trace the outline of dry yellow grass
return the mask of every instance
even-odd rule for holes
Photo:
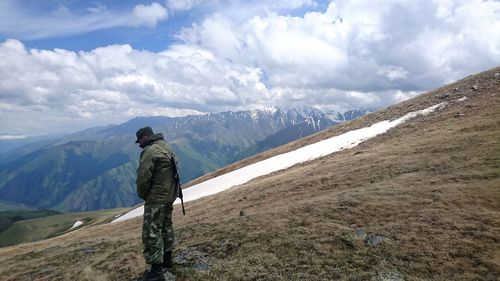
[[[500,280],[500,79],[494,76],[499,67],[428,93],[381,111],[247,160],[242,163],[249,163],[354,129],[366,126],[381,120],[398,118],[408,112],[418,110],[446,100],[449,104],[440,111],[414,119],[356,147],[253,180],[248,183],[219,194],[186,204],[187,216],[183,217],[177,206],[174,212],[174,223],[179,237],[175,254],[187,248],[205,253],[214,260],[210,272],[199,272],[184,266],[176,266],[173,271],[180,280]],[[64,236],[34,243],[0,249],[0,279],[5,280],[129,280],[140,275],[145,268],[140,240],[141,217],[121,223],[89,227]],[[366,236],[381,238],[380,244],[372,246],[367,243]],[[239,163],[211,175],[215,175],[244,164]],[[466,95],[466,101],[456,101]]]

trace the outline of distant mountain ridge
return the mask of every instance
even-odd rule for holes
[[[0,199],[39,208],[54,209],[60,211],[84,211],[118,207],[131,206],[139,202],[135,192],[135,170],[137,166],[140,149],[133,143],[136,129],[145,126],[151,126],[155,132],[162,132],[180,160],[180,171],[183,183],[228,164],[263,151],[312,134],[337,124],[366,114],[368,110],[353,110],[340,114],[327,113],[312,107],[295,108],[273,107],[268,109],[215,113],[182,117],[136,117],[122,124],[92,128],[40,144],[34,143],[0,155]],[[17,157],[9,161],[6,157]]]

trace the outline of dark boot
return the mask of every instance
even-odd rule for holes
[[[163,266],[164,271],[165,271],[173,267],[172,252],[173,251],[166,251],[168,252],[164,252],[163,259],[162,268]]]
[[[162,265],[160,264],[154,264],[151,266],[151,270],[146,274],[144,281],[166,281],[162,271]]]

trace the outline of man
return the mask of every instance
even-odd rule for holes
[[[165,280],[163,274],[162,269],[168,269],[172,267],[172,254],[174,239],[174,234],[172,224],[172,214],[173,204],[178,194],[179,184],[175,177],[178,177],[176,167],[177,163],[174,153],[164,140],[162,134],[154,134],[150,126],[139,129],[136,133],[136,143],[139,143],[142,150],[139,166],[137,170],[137,192],[139,197],[145,200],[143,221],[142,238],[144,249],[144,257],[147,264],[151,265],[151,270],[145,275],[145,280]]]

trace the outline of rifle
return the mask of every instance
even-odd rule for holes
[[[181,203],[183,215],[185,215],[185,211],[183,201],[183,196],[182,189],[180,181],[180,179],[175,161],[174,157],[171,157],[171,161],[173,169],[174,174],[174,178],[177,189],[178,187],[177,193],[177,197],[179,197],[181,201]]]

